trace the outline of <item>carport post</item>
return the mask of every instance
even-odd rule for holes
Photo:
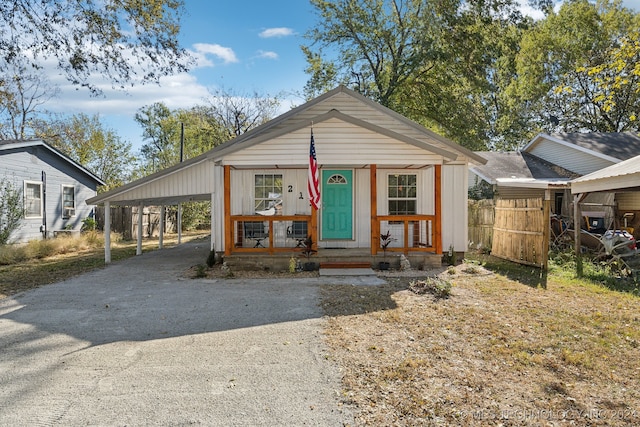
[[[576,273],[577,277],[583,277],[583,267],[581,249],[581,217],[580,202],[583,195],[579,193],[574,196],[574,207],[573,211],[574,221],[574,247],[576,259]]]
[[[137,244],[136,255],[141,255],[142,253],[142,240],[143,212],[144,206],[141,202],[138,207],[138,219],[137,226],[138,224],[137,235]]]
[[[178,228],[177,233],[178,231],[177,244],[181,244],[182,235],[181,231],[182,225],[182,203],[178,203],[178,208],[177,219],[178,224],[177,226]]]
[[[104,217],[104,234],[105,256],[105,264],[109,264],[111,261],[110,235],[110,227],[111,223],[110,212],[110,202],[106,201],[104,205],[105,212]]]
[[[164,228],[165,210],[165,206],[161,205],[160,211],[159,226],[159,249],[163,249],[163,240]]]

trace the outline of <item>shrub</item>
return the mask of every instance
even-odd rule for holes
[[[449,281],[438,278],[428,278],[424,280],[413,281],[408,288],[413,292],[417,294],[421,294],[430,293],[438,299],[447,298],[451,295],[451,291],[452,285]]]
[[[7,244],[11,235],[19,226],[24,215],[24,210],[22,202],[22,193],[21,189],[16,188],[12,183],[5,179],[0,180],[0,245]]]
[[[213,267],[214,266],[216,262],[215,257],[215,251],[213,250],[211,250],[207,258],[206,263],[209,268]]]

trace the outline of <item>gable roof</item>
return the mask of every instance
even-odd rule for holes
[[[41,147],[47,150],[55,156],[60,158],[91,178],[100,185],[105,185],[105,182],[99,177],[89,170],[60,151],[56,149],[40,139],[33,139],[31,140],[0,140],[0,155],[4,151],[15,150],[22,151],[26,148],[33,147]]]
[[[475,152],[486,159],[487,163],[483,165],[475,165],[469,168],[474,173],[490,184],[494,185],[505,179],[514,180],[520,180],[524,179],[529,180],[550,180],[576,178],[578,175],[526,152],[515,151],[513,152]]]
[[[546,140],[570,147],[611,161],[615,163],[640,155],[640,138],[637,133],[631,132],[608,133],[600,132],[583,132],[579,133],[560,133],[548,134],[542,133],[533,138],[522,150],[526,152],[539,143]]]
[[[257,127],[233,139],[210,150],[207,157],[212,158],[220,157],[257,144],[269,139],[307,127],[312,123],[319,123],[332,118],[336,118],[419,147],[433,152],[453,161],[459,155],[465,156],[473,162],[483,164],[485,159],[468,149],[438,134],[386,107],[340,84],[340,86]],[[365,120],[336,109],[317,115],[313,115],[313,107],[340,94],[344,94],[397,121],[423,137],[423,139],[418,139],[378,125],[372,121]]]
[[[187,168],[199,168],[203,162],[218,162],[227,156],[281,136],[289,134],[314,124],[336,119],[397,140],[441,156],[445,159],[453,161],[461,158],[479,164],[487,162],[484,158],[454,142],[433,132],[390,109],[343,86],[340,86],[320,96],[226,142],[196,157],[97,196],[87,201],[92,204],[108,201],[121,201],[127,198],[126,192],[139,191],[144,186],[160,180],[169,179],[170,175],[181,174]],[[206,193],[211,193],[212,189],[202,184],[201,188],[194,192],[193,197],[202,196]],[[328,101],[332,103],[326,109],[322,104]],[[387,123],[382,124],[377,121],[384,117]],[[364,103],[366,113],[361,112]],[[375,118],[368,117],[369,114],[375,115]],[[340,110],[334,107],[339,104]]]
[[[572,180],[571,185],[571,189],[572,193],[582,193],[606,191],[612,191],[624,189],[640,188],[640,155],[608,167]]]

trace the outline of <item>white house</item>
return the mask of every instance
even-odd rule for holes
[[[467,244],[467,184],[469,163],[483,164],[484,158],[381,105],[341,86],[195,158],[92,198],[87,203],[110,205],[168,205],[190,200],[210,200],[212,204],[211,247],[225,257],[257,255],[289,256],[300,243],[301,236],[311,236],[319,257],[330,253],[342,260],[361,252],[375,258],[380,252],[380,235],[389,231],[395,239],[391,251],[416,257],[440,256],[445,251],[465,252]],[[318,210],[311,208],[307,191],[312,129],[319,168],[321,202]],[[105,251],[106,262],[110,261],[108,242]]]

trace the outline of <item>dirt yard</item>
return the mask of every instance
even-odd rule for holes
[[[473,264],[463,264],[439,275],[453,285],[450,298],[436,300],[431,294],[417,294],[407,289],[414,278],[388,278],[389,284],[381,287],[328,286],[323,289],[323,307],[328,318],[326,334],[332,357],[343,369],[344,401],[356,407],[357,425],[386,426],[468,425],[485,426],[623,426],[640,425],[640,298],[568,279],[548,279],[546,288],[526,285]]]

